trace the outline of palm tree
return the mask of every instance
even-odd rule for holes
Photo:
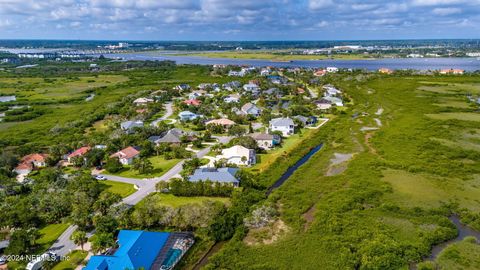
[[[84,248],[84,245],[87,241],[88,239],[85,232],[78,230],[80,231],[76,231],[72,234],[71,239],[76,245],[80,245],[83,252]]]

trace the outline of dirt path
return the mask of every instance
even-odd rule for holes
[[[334,157],[331,158],[329,167],[325,175],[328,176],[333,176],[338,175],[342,173],[346,170],[348,166],[347,163],[354,155],[353,153],[344,154],[340,153],[334,153]]]

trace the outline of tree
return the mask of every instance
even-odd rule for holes
[[[249,136],[243,136],[241,137],[233,138],[229,144],[230,146],[239,145],[249,149],[256,149],[257,147],[258,146],[256,140]]]
[[[81,156],[75,156],[70,159],[73,166],[78,167],[82,167],[84,164],[84,158]]]
[[[237,136],[237,137],[241,136],[246,133],[246,131],[245,129],[238,125],[234,125],[228,130],[228,134],[232,136]]]
[[[28,254],[32,252],[35,246],[36,241],[39,236],[38,230],[34,229],[18,229],[13,232],[11,236],[9,245],[5,252],[6,254],[17,255],[21,255]]]
[[[71,239],[76,245],[80,245],[83,252],[84,248],[84,244],[88,241],[88,239],[86,235],[85,231],[77,230],[72,234]]]
[[[113,238],[113,235],[109,233],[96,233],[91,239],[92,247],[92,251],[95,253],[99,253],[115,245],[115,242]]]
[[[133,168],[139,172],[141,174],[148,174],[152,173],[154,168],[153,165],[150,160],[143,158],[137,158],[139,159],[135,159],[133,163]]]
[[[102,215],[106,215],[109,209],[115,204],[121,201],[122,197],[118,194],[106,191],[105,191],[101,193],[99,197],[95,202],[93,206],[95,211],[99,212]]]
[[[115,218],[110,215],[98,215],[94,217],[94,224],[97,233],[106,233],[113,234],[116,230],[118,226],[118,223]]]
[[[119,172],[119,171],[123,169],[123,165],[121,163],[118,158],[110,158],[107,162],[105,166],[105,168],[108,172],[113,173]]]

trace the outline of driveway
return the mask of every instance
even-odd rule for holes
[[[165,107],[166,111],[165,115],[155,120],[150,125],[155,127],[159,124],[158,123],[167,119],[173,114],[173,103],[171,102],[169,102],[165,104]]]

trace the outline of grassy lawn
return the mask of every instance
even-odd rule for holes
[[[181,160],[177,159],[166,160],[161,156],[155,156],[153,157],[147,158],[151,161],[154,168],[153,173],[149,174],[141,174],[137,171],[133,169],[129,166],[125,166],[125,168],[119,172],[112,175],[115,175],[128,178],[135,178],[142,179],[146,178],[159,177],[168,171],[177,164]]]
[[[429,117],[433,119],[440,120],[452,120],[471,121],[480,122],[480,113],[468,112],[449,112],[447,113],[429,114],[425,114]]]
[[[295,134],[287,138],[283,139],[281,147],[277,147],[274,149],[270,150],[265,154],[257,154],[257,164],[247,169],[253,171],[257,172],[261,172],[268,168],[275,162],[278,157],[284,155],[289,152],[296,147],[303,141],[309,139],[314,132],[310,129],[302,129],[302,134]]]
[[[407,269],[410,262],[420,262],[424,256],[428,256],[432,245],[455,237],[456,232],[448,221],[449,211],[445,211],[445,203],[453,202],[451,210],[462,215],[470,225],[479,230],[478,220],[468,221],[468,215],[476,215],[480,209],[480,177],[480,157],[476,151],[447,146],[430,138],[437,138],[451,141],[466,138],[476,143],[478,134],[469,132],[479,129],[480,114],[470,113],[462,109],[449,109],[446,119],[473,118],[479,117],[476,121],[446,121],[429,118],[423,115],[444,115],[446,109],[433,105],[443,98],[452,96],[448,93],[424,92],[421,96],[417,90],[423,80],[443,83],[472,85],[479,80],[479,76],[438,76],[373,76],[356,80],[355,75],[336,74],[335,85],[351,96],[355,104],[323,127],[314,131],[308,140],[299,141],[293,151],[276,150],[279,160],[268,158],[271,165],[258,175],[259,179],[275,179],[278,170],[285,170],[292,157],[314,145],[324,142],[323,148],[303,165],[279,188],[266,200],[279,208],[279,218],[287,228],[287,232],[277,235],[275,243],[252,245],[248,244],[242,235],[237,234],[215,256],[210,258],[210,268],[287,269],[318,269],[319,264],[324,269]],[[346,170],[337,175],[326,175],[334,153],[355,153],[354,157],[346,165]],[[377,131],[361,132],[361,128],[373,122],[377,116],[384,124]],[[479,269],[472,260],[468,265],[460,265],[459,269]],[[460,250],[457,257],[468,256],[474,251],[472,247],[469,251]],[[384,108],[384,113],[380,116],[374,115],[378,108]],[[352,115],[357,113],[361,116],[353,120]],[[463,207],[468,214],[463,215]]]
[[[118,182],[106,180],[107,181],[100,181],[100,183],[106,192],[107,191],[111,192],[117,194],[118,194],[124,198],[132,194],[136,191],[133,185],[125,183]]]
[[[66,256],[68,256],[68,260],[66,260],[62,261],[53,267],[52,270],[72,270],[76,269],[76,267],[82,263],[82,262],[86,257],[88,253],[87,251],[75,250],[73,251]]]
[[[62,233],[68,228],[69,224],[66,224],[62,223],[60,224],[51,224],[46,226],[39,230],[40,236],[36,243],[41,246],[38,251],[38,253],[42,253],[49,248]]]
[[[170,194],[167,194],[155,193],[151,195],[150,196],[155,198],[157,201],[159,205],[169,206],[174,208],[185,205],[192,204],[200,204],[206,201],[219,201],[228,204],[230,200],[229,198],[215,197],[178,197],[174,195]],[[138,203],[142,205],[142,201]]]

